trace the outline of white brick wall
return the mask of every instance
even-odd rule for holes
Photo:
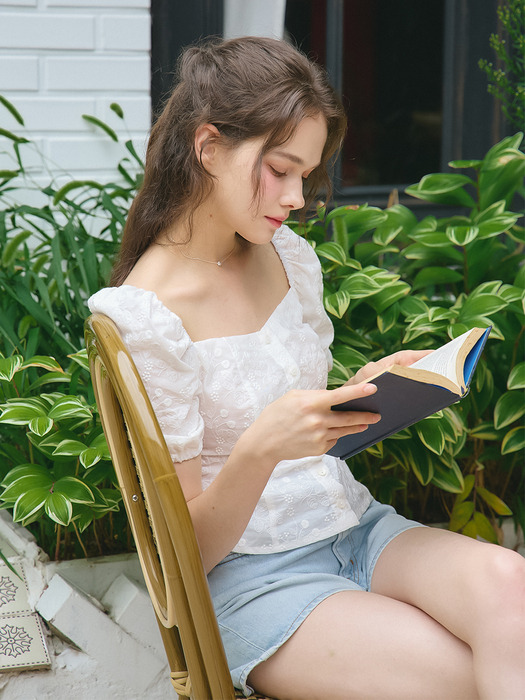
[[[36,142],[45,157],[50,160],[54,176],[59,184],[71,178],[115,179],[117,162],[127,154],[123,142],[131,137],[138,152],[143,155],[150,124],[150,0],[0,0],[0,93],[13,103],[24,119],[27,136]],[[92,115],[108,123],[118,134],[121,141],[118,145],[102,131],[82,119],[82,114]],[[46,181],[43,172],[39,175],[39,159],[30,146],[21,144],[22,156],[39,180]],[[24,135],[24,129],[19,126],[12,115],[0,104],[0,127]],[[14,167],[4,153],[6,141],[0,138],[0,169]],[[125,115],[124,123],[109,107],[112,102],[120,103]]]

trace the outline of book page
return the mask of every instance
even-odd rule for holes
[[[456,372],[456,362],[457,356],[465,340],[472,331],[470,330],[454,339],[448,343],[411,365],[412,368],[426,370],[434,372],[446,377],[456,384],[462,385],[461,378],[458,378]]]

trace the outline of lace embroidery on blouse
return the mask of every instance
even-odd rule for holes
[[[272,239],[288,277],[290,289],[260,330],[249,334],[191,341],[179,317],[164,306],[154,293],[130,286],[103,289],[88,300],[91,311],[105,313],[115,321],[142,377],[173,459],[176,463],[202,454],[202,482],[205,489],[219,472],[239,437],[267,405],[291,389],[325,389],[331,360],[329,346],[333,338],[333,329],[322,304],[322,276],[317,256],[307,242],[283,225]],[[372,499],[368,490],[356,481],[345,463],[333,457],[325,456],[283,461],[275,467],[247,528],[234,551],[250,553],[281,551],[313,542],[356,525]]]

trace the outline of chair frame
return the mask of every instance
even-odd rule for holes
[[[161,633],[171,672],[172,684],[179,695],[194,700],[234,700],[237,696],[232,683],[199,549],[188,508],[167,446],[140,376],[114,322],[104,314],[96,313],[86,320],[85,335],[91,376],[100,416],[136,545],[143,573]]]

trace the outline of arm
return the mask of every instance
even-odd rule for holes
[[[175,465],[187,500],[206,570],[210,570],[231,551],[242,535],[272,472],[279,461],[323,454],[333,446],[340,436],[350,433],[361,432],[379,419],[377,414],[356,412],[332,412],[331,405],[374,393],[375,386],[368,384],[339,387],[335,390],[291,391],[267,407],[238,440],[226,463],[210,486],[203,491],[200,482],[200,457]]]

